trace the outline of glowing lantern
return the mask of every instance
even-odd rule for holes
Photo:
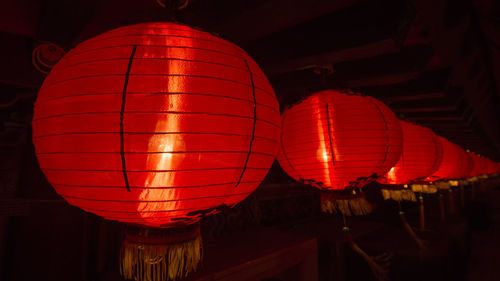
[[[487,173],[485,174],[495,174],[497,172],[496,169],[497,168],[495,162],[491,161],[493,160],[487,159],[486,158],[487,166]]]
[[[242,49],[231,43],[205,32],[174,23],[144,23],[112,30],[82,43],[69,52],[53,69],[45,80],[35,103],[33,125],[33,139],[41,168],[56,191],[71,204],[108,219],[164,229],[168,237],[162,237],[161,230],[135,232],[127,235],[122,262],[122,274],[128,278],[148,280],[153,272],[175,278],[195,269],[200,259],[199,219],[205,214],[215,212],[219,206],[236,204],[257,188],[273,162],[279,141],[280,115],[276,97],[266,77],[257,65]],[[153,248],[160,241],[169,243],[160,250]],[[154,231],[156,237],[146,237]],[[170,231],[180,227],[182,231]]]
[[[323,190],[341,190],[362,178],[384,175],[400,157],[402,145],[402,136],[399,122],[391,110],[381,102],[371,97],[366,97],[348,92],[342,92],[335,90],[326,90],[312,95],[300,103],[285,111],[282,116],[281,146],[278,155],[278,160],[282,168],[294,179],[317,187]]]
[[[462,148],[455,144],[450,142],[444,138],[440,136],[438,136],[442,149],[442,160],[437,171],[432,174],[431,179],[457,179],[462,177],[468,173],[469,165],[465,156],[464,152]]]
[[[489,176],[491,174],[495,174],[499,171],[498,170],[497,164],[489,159],[485,159],[488,161],[488,172]]]
[[[461,150],[461,161],[463,164],[461,173],[463,178],[470,177],[473,171],[474,167],[474,161],[472,157],[469,153],[462,149]]]
[[[484,158],[483,158],[478,155],[471,152],[468,153],[472,156],[472,157],[474,161],[474,168],[471,174],[471,176],[478,176],[487,173],[487,163]]]
[[[402,127],[404,140],[403,151],[400,159],[395,166],[391,169],[387,175],[388,184],[407,184],[416,181],[423,180],[437,171],[442,160],[442,149],[440,140],[430,129],[401,120],[400,122]]]

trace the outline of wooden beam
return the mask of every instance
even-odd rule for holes
[[[405,82],[412,79],[418,77],[419,73],[417,72],[410,72],[406,73],[402,73],[392,74],[383,75],[378,77],[374,77],[356,80],[349,81],[346,83],[347,87],[354,88],[360,87],[377,86],[381,86],[388,85]]]
[[[434,93],[413,94],[397,96],[384,97],[380,98],[383,102],[389,105],[393,103],[401,102],[416,101],[431,99],[441,99],[446,97],[446,94],[443,92],[432,92]]]
[[[439,70],[427,71],[419,73],[417,77],[413,79],[399,83],[395,83],[387,85],[374,86],[362,86],[354,88],[354,90],[372,96],[382,99],[383,98],[418,95],[419,94],[425,94],[441,92],[448,94],[449,89],[447,91],[449,77],[450,73],[449,69],[437,69]]]
[[[240,44],[244,44],[285,29],[314,19],[355,4],[359,0],[339,0],[335,1],[327,0],[311,0],[307,1],[299,0],[273,0],[269,1],[265,1],[262,5],[246,11],[220,26],[213,27],[213,29],[225,37]]]
[[[342,50],[328,52],[307,57],[294,59],[273,65],[265,66],[265,71],[267,75],[278,75],[286,72],[308,68],[313,68],[317,66],[322,66],[328,64],[333,64],[341,62],[357,60],[378,56],[385,54],[395,53],[399,51],[399,48],[394,40],[390,39],[386,39],[375,42]]]
[[[413,16],[401,17],[409,14],[407,5],[402,1],[385,0],[383,1],[363,1],[359,4],[341,10],[337,12],[327,14],[268,35],[248,43],[243,46],[246,51],[260,63],[264,65],[273,65],[287,61],[356,47],[392,38],[398,44],[402,44],[400,37],[404,37],[409,22],[413,20]],[[245,33],[236,29],[235,32]]]
[[[417,113],[426,112],[448,112],[457,110],[456,106],[442,105],[443,106],[425,107],[420,107],[406,108],[402,108],[392,109],[396,112],[399,113],[412,113],[419,112]]]

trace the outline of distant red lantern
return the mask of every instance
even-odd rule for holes
[[[279,141],[280,118],[278,105],[274,92],[265,75],[251,57],[236,45],[205,32],[175,23],[146,23],[118,28],[81,43],[67,54],[53,69],[45,80],[35,104],[33,123],[33,139],[41,169],[57,192],[71,204],[106,218],[128,223],[161,228],[187,226],[193,230],[182,237],[194,241],[199,234],[199,228],[190,226],[199,221],[203,214],[215,212],[218,206],[235,204],[249,195],[263,180],[274,159]],[[168,276],[174,279],[195,268],[199,260],[199,250],[198,259],[178,258],[181,268],[169,269]],[[124,277],[141,279],[136,263]],[[145,264],[150,272],[156,266],[165,267],[165,257],[159,265]],[[138,240],[151,241],[143,237]]]
[[[500,173],[500,163],[492,161],[491,167],[493,175],[494,174]]]
[[[496,163],[489,159],[485,159],[487,163],[487,167],[486,172],[487,170],[486,174],[494,174],[498,171],[496,171],[497,166],[496,168]]]
[[[474,167],[474,161],[471,155],[463,149],[461,147],[461,160],[460,160],[463,164],[461,173],[463,178],[470,177],[473,171]]]
[[[400,156],[402,144],[402,137],[400,125],[393,112],[381,102],[371,97],[366,97],[347,91],[327,90],[313,94],[298,104],[285,111],[282,116],[281,147],[278,154],[278,160],[281,166],[293,179],[316,187],[326,191],[338,191],[345,190],[348,186],[356,187],[360,181],[366,181],[384,175],[392,166]],[[340,195],[336,192],[322,192],[322,207],[325,212],[332,212],[338,210],[348,215],[352,214],[364,214],[370,212],[371,206],[364,198],[363,194],[357,193],[353,197],[349,194]]]
[[[464,167],[465,161],[462,148],[455,144],[450,142],[444,138],[438,135],[439,142],[440,141],[443,153],[442,160],[437,171],[432,174],[431,178],[440,179],[457,179],[463,177],[464,173]]]
[[[343,189],[360,178],[375,175],[384,175],[398,159],[401,153],[402,141],[401,129],[397,119],[392,111],[381,102],[371,97],[331,90],[326,90],[312,95],[305,100],[285,111],[282,116],[281,148],[278,153],[278,160],[281,166],[295,180],[307,183],[325,190],[338,190]]]
[[[472,174],[471,172],[471,176],[477,176],[485,174],[487,171],[487,164],[484,160],[483,158],[478,155],[471,152],[469,152],[472,157],[474,161],[474,168]]]
[[[387,175],[387,181],[391,184],[407,184],[415,181],[424,180],[435,172],[437,171],[442,160],[443,154],[440,140],[430,129],[401,120],[400,121],[403,133],[404,142],[402,155],[400,159],[395,166],[391,169]]]

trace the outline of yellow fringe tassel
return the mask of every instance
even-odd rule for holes
[[[467,180],[459,180],[459,186],[462,187],[469,185],[469,181]]]
[[[420,193],[432,194],[437,193],[438,187],[439,189],[438,185],[439,183],[434,184],[412,184],[411,187],[412,191]]]
[[[478,181],[478,177],[474,176],[475,177],[471,177],[466,180],[469,182],[477,182]]]
[[[339,199],[326,199],[322,200],[321,204],[321,208],[323,212],[332,214],[340,212],[348,216],[356,215],[356,216],[369,214],[369,213],[373,212],[374,208],[372,204],[367,201],[365,197],[357,197],[359,198]]]
[[[164,245],[158,244],[140,244],[125,240],[122,245],[120,271],[121,275],[126,279],[132,279],[138,281],[158,281],[175,280],[181,277],[185,277],[191,272],[196,270],[202,258],[202,241],[201,236],[197,236],[195,239],[181,243]]]
[[[411,201],[416,202],[416,198],[415,193],[411,190],[406,189],[398,190],[381,189],[384,200],[389,200],[391,199],[395,201]]]

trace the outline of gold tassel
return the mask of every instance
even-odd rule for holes
[[[474,176],[475,177],[471,177],[467,179],[467,181],[472,183],[473,182],[477,182],[478,181],[478,177]]]
[[[378,256],[373,257],[369,255],[354,242],[352,236],[349,232],[349,227],[344,227],[343,231],[344,231],[346,239],[350,248],[362,257],[368,264],[373,273],[377,280],[382,281],[389,281],[388,273],[391,259],[392,255],[385,253]]]
[[[328,196],[328,198],[322,198],[321,203],[321,207],[322,211],[326,213],[335,214],[339,212],[347,216],[355,215],[356,216],[365,215],[370,213],[374,211],[374,206],[366,200],[365,196],[361,196],[347,199],[333,198],[333,196]]]
[[[398,202],[403,201],[411,201],[416,202],[416,198],[415,194],[412,190],[406,189],[396,190],[386,189],[382,189],[382,195],[385,201],[391,199]]]
[[[153,244],[141,243],[125,240],[122,245],[121,256],[120,273],[124,278],[139,281],[158,281],[175,280],[179,278],[185,277],[191,272],[195,272],[202,258],[202,240],[200,234],[193,239],[179,243],[165,244]]]
[[[438,183],[434,184],[412,184],[411,187],[412,191],[415,192],[428,194],[432,194],[437,193],[438,187],[437,188]]]

